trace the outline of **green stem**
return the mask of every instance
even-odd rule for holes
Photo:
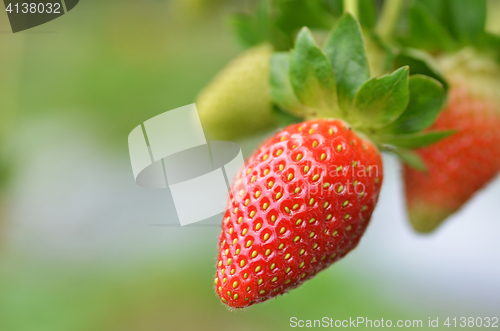
[[[381,38],[386,41],[391,39],[393,35],[396,26],[398,22],[399,16],[403,6],[405,0],[385,0],[381,15],[379,19],[376,27],[376,31]]]
[[[358,0],[343,0],[343,3],[344,13],[350,12],[355,18],[358,18],[359,10]]]

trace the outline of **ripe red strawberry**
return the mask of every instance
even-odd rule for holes
[[[440,115],[432,129],[456,129],[457,133],[431,146],[416,150],[427,166],[427,174],[405,166],[404,172],[405,190],[409,217],[414,228],[420,232],[431,232],[449,216],[456,211],[500,172],[500,80],[497,75],[500,74],[499,68],[491,63],[485,67],[476,57],[472,65],[459,61],[454,68],[447,68],[446,73],[450,80],[449,102],[446,108]]]
[[[265,142],[248,160],[245,169],[236,181],[235,186],[247,182],[247,189],[240,192],[241,199],[237,201],[232,197],[225,215],[219,242],[219,252],[217,264],[216,290],[222,301],[231,307],[240,308],[264,301],[298,286],[344,256],[357,245],[369,222],[377,201],[383,178],[383,167],[380,153],[372,143],[361,138],[341,120],[316,120],[290,126]]]

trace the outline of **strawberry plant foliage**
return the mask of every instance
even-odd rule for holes
[[[427,51],[433,54],[457,52],[466,47],[472,47],[487,54],[498,61],[500,60],[500,36],[489,33],[485,30],[486,22],[487,0],[414,0],[408,9],[405,15],[401,15],[402,25],[407,28],[401,29],[402,33],[396,34],[395,39],[397,48],[392,55],[395,66],[408,65],[412,72],[431,76],[441,82],[447,91],[447,83],[437,66],[434,59],[422,51]]]
[[[361,29],[355,18],[349,14],[344,16],[327,39],[323,48],[325,53],[330,60],[330,64],[334,70],[338,88],[339,106],[344,109],[349,108],[357,91],[370,77],[368,62]],[[306,29],[303,33],[309,33]]]
[[[379,78],[373,78],[366,82],[358,91],[355,96],[354,104],[351,111],[352,117],[356,119],[360,122],[359,126],[363,128],[375,128],[384,127],[399,118],[406,108],[409,100],[408,86],[409,72],[408,67],[402,67],[391,74],[383,76]]]
[[[333,25],[335,21],[341,14],[343,10],[342,4],[342,0],[259,0],[256,4],[254,10],[250,12],[242,12],[233,14],[229,19],[229,23],[237,38],[244,47],[252,47],[265,42],[272,44],[276,50],[286,50],[293,46],[293,37],[298,30],[305,25],[311,28],[327,29]]]
[[[333,69],[326,55],[317,47],[311,34],[303,30],[299,35],[297,39],[295,50],[291,52],[290,59],[289,76],[292,88],[299,101],[305,106],[324,111],[335,110],[337,105],[336,81]]]
[[[274,55],[271,64],[271,94],[273,101],[282,109],[304,119],[323,118],[340,118],[346,121],[355,129],[375,143],[380,149],[396,153],[401,156],[404,161],[417,168],[422,168],[422,163],[408,149],[426,146],[452,134],[452,131],[418,133],[429,127],[435,120],[443,103],[444,94],[442,84],[432,78],[420,75],[409,77],[409,67],[403,67],[388,75],[371,79],[360,24],[349,14],[345,14],[329,35],[322,50],[315,42],[309,30],[305,27],[300,31],[294,50],[290,53],[278,53]]]
[[[455,48],[480,41],[483,37],[485,32],[487,0],[415,0],[409,10],[410,35],[421,43],[425,39],[432,40],[437,49],[448,49]]]
[[[397,119],[382,130],[388,133],[392,133],[396,135],[403,134],[410,134],[422,131],[432,125],[435,121],[438,114],[437,110],[442,106],[443,98],[443,90],[435,81],[427,77],[420,75],[414,75],[409,78],[409,98],[412,102],[408,104],[404,112]]]

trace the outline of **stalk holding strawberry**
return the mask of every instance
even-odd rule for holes
[[[271,81],[273,101],[281,108],[307,121],[292,125],[267,140],[248,160],[246,166],[236,178],[233,187],[240,196],[231,196],[223,221],[219,244],[215,284],[217,293],[223,302],[231,307],[240,308],[264,301],[298,286],[347,254],[356,247],[369,222],[377,201],[383,179],[383,167],[379,149],[392,151],[415,166],[421,166],[418,158],[406,148],[427,145],[447,136],[450,132],[418,133],[432,124],[442,103],[443,93],[441,85],[429,77],[419,76],[408,79],[408,68],[402,68],[389,75],[371,80],[360,27],[352,15],[346,14],[328,38],[322,51],[316,44],[309,31],[304,28],[299,35],[293,52],[275,54],[271,62]],[[424,91],[430,94],[429,99],[413,98]],[[409,135],[405,133],[403,127],[411,128]],[[411,120],[418,115],[420,120]]]

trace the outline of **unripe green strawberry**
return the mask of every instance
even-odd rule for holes
[[[271,127],[275,125],[269,91],[270,60],[272,53],[272,48],[268,44],[250,49],[237,58],[218,74],[211,84],[202,91],[196,102],[200,117],[204,128],[212,138],[223,140],[230,140],[243,137]]]
[[[218,295],[224,303],[231,307],[240,308],[264,301],[298,286],[343,257],[356,247],[368,224],[378,199],[383,177],[383,167],[380,152],[371,142],[361,138],[341,120],[316,120],[290,126],[263,143],[248,160],[245,168],[236,179],[233,185],[234,191],[239,192],[239,200],[232,196],[225,216],[219,243],[219,253],[215,283]],[[240,190],[242,181],[248,188]]]
[[[500,67],[492,61],[482,58],[469,49],[452,56],[444,56],[439,59],[440,66],[450,83],[450,88],[448,104],[432,128],[440,130],[455,129],[457,133],[431,146],[423,148],[417,151],[426,164],[428,172],[424,173],[405,167],[404,172],[405,188],[408,212],[412,225],[417,231],[425,233],[433,231],[437,227],[449,216],[455,212],[477,192],[493,179],[500,171]]]

